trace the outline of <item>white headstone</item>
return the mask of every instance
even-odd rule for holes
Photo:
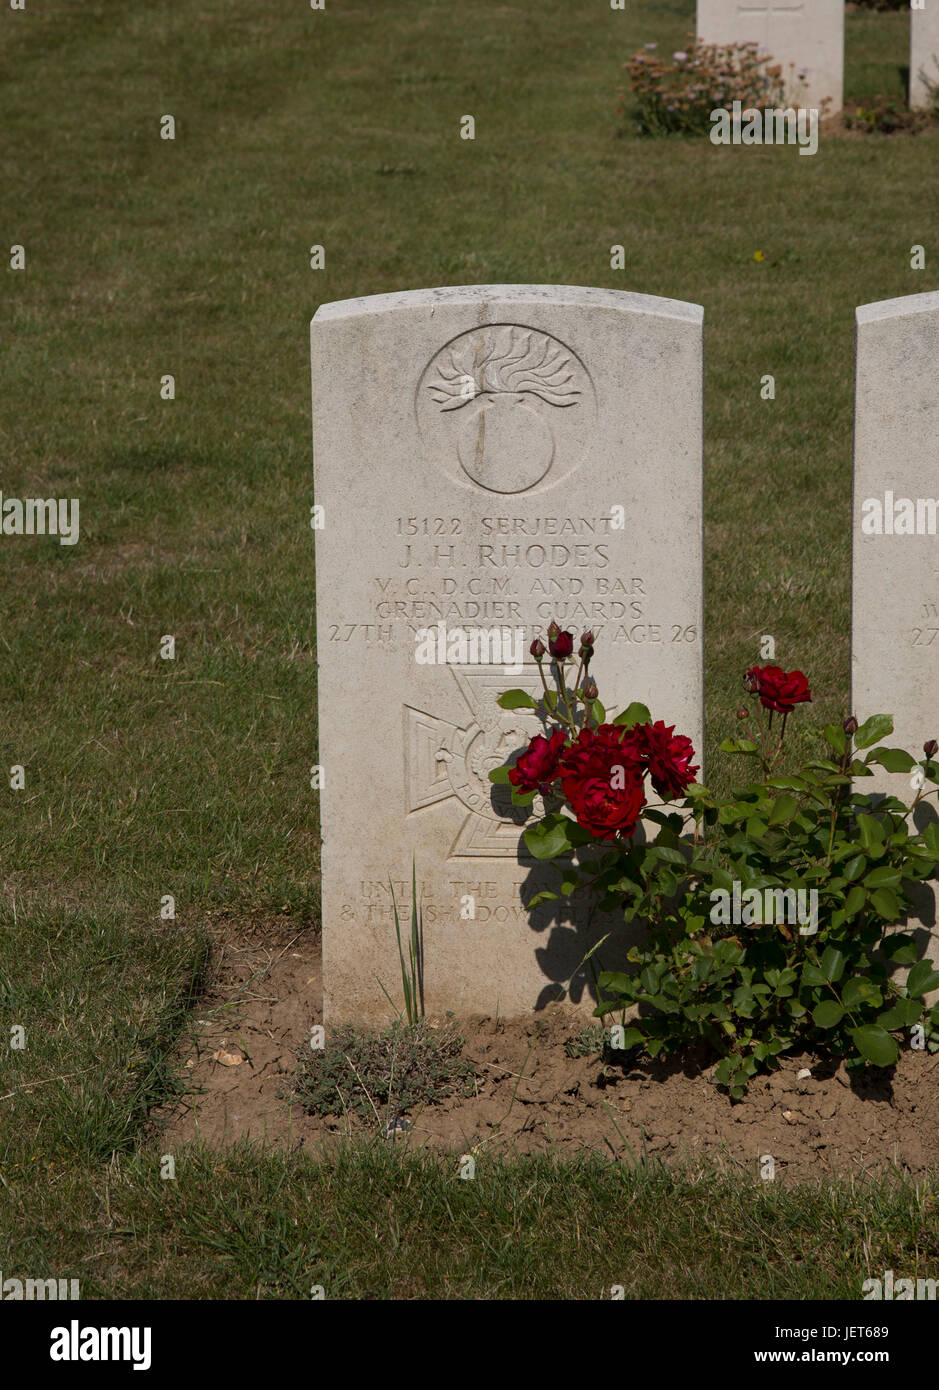
[[[939,291],[870,304],[857,309],[852,625],[852,712],[861,721],[878,712],[894,715],[894,735],[884,741],[922,759],[924,742],[939,737],[939,374]],[[908,776],[876,769],[876,776],[857,781],[858,791],[892,793],[913,801]],[[933,893],[925,890],[919,920],[931,935],[927,953],[939,961]],[[916,823],[935,818],[935,796],[921,807]],[[884,518],[882,533],[875,533],[878,507]]]
[[[697,36],[705,42],[719,44],[756,42],[771,55],[774,62],[782,65],[788,100],[804,107],[818,107],[823,97],[831,98],[830,113],[840,111],[843,102],[844,40],[844,0],[697,0]]]
[[[934,85],[939,85],[939,0],[923,0],[924,8],[911,10],[910,106],[914,108],[930,106],[931,100],[927,80]]]
[[[636,699],[702,746],[702,308],[682,302],[590,288],[502,285],[402,292],[321,306],[311,325],[316,504],[324,507],[324,526],[315,533],[319,671],[324,989],[328,1021],[385,1021],[393,1015],[378,982],[399,1002],[402,991],[389,881],[393,880],[403,931],[408,931],[413,856],[424,913],[424,995],[427,1012],[522,1014],[554,997],[609,921],[585,924],[582,910],[551,903],[528,914],[523,905],[547,882],[544,867],[527,858],[518,823],[495,810],[506,803],[486,775],[543,729],[530,710],[504,711],[495,702],[504,689],[542,690],[528,648],[553,617],[576,634],[592,628],[596,639],[595,675],[611,712]],[[521,639],[525,672],[511,675],[484,649],[449,664],[418,664],[416,635],[423,628],[449,634],[502,628]],[[573,1003],[591,1004],[582,979],[571,992]]]

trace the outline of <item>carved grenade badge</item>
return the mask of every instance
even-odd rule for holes
[[[476,484],[495,493],[519,493],[533,487],[549,475],[560,455],[571,466],[570,454],[582,444],[584,416],[593,406],[593,389],[584,367],[570,350],[546,333],[516,325],[494,325],[472,330],[455,339],[437,354],[423,378],[424,401],[419,403],[419,413],[426,414],[428,399],[438,418],[432,424],[431,433],[454,450],[463,473]]]

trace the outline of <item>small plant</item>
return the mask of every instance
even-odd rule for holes
[[[639,134],[657,136],[678,133],[693,134],[710,132],[712,110],[732,107],[733,101],[741,101],[742,110],[786,106],[781,67],[760,51],[756,43],[723,45],[705,44],[691,38],[687,49],[674,52],[670,58],[659,55],[657,43],[647,44],[623,65],[627,70],[633,101],[632,111]],[[620,91],[617,114],[623,116],[629,108],[625,88]]]
[[[460,1058],[465,1040],[451,1026],[436,1028],[423,1019],[411,1026],[399,1021],[383,1031],[357,1030],[349,1026],[331,1032],[328,1046],[320,1052],[301,1054],[297,1076],[297,1097],[309,1113],[333,1117],[351,1113],[364,1120],[377,1121],[385,1132],[392,1119],[418,1106],[436,1103],[452,1094],[472,1095],[475,1074],[471,1065]]]
[[[912,110],[905,103],[891,96],[879,96],[867,107],[858,106],[843,113],[843,122],[846,128],[874,134],[891,134],[899,132],[917,132],[929,126],[934,116],[927,110]]]
[[[393,885],[389,882],[391,892],[396,936],[399,955],[406,1018],[409,1027],[415,1028],[424,1015],[423,1000],[423,920],[417,901],[416,878],[416,866],[412,859],[412,889],[410,933],[408,943],[408,958],[406,962],[402,944],[400,923]],[[383,984],[379,981],[380,987],[391,1005],[395,1006]]]
[[[594,635],[583,633],[574,680],[568,680],[574,639],[552,622],[548,632],[556,691],[544,679],[544,643],[531,644],[545,687],[541,702],[517,689],[499,697],[504,708],[535,707],[547,727],[513,763],[489,773],[492,781],[510,783],[514,805],[529,806],[540,793],[546,811],[523,834],[533,857],[558,862],[560,890],[540,892],[528,906],[586,891],[600,894],[601,909],[617,909],[643,929],[644,942],[627,953],[632,970],[599,972],[597,1016],[620,1016],[619,1048],[643,1047],[651,1057],[701,1045],[719,1057],[715,1078],[739,1099],[757,1069],[775,1066],[779,1055],[796,1048],[823,1048],[855,1065],[891,1066],[899,1056],[897,1037],[916,1032],[917,1044],[939,1052],[939,1005],[927,1009],[923,997],[939,987],[939,971],[920,957],[913,933],[896,929],[913,910],[912,893],[939,870],[939,823],[916,832],[912,816],[939,785],[938,743],[926,741],[923,760],[879,743],[894,728],[890,715],[874,715],[861,726],[853,717],[824,729],[825,749],[794,772],[782,772],[788,720],[812,696],[805,675],[770,665],[748,669],[743,688],[756,707],[741,706],[737,715],[754,733],[722,743],[721,751],[755,761],[757,777],[721,799],[694,781],[693,745],[635,702],[609,723],[589,670]],[[876,766],[911,778],[912,804],[893,796],[875,798],[854,789]],[[905,984],[897,981],[896,968],[910,966]],[[647,780],[662,802],[649,804]]]
[[[574,1059],[601,1055],[608,1037],[608,1032],[600,1024],[586,1027],[573,1037],[566,1040],[564,1046],[565,1053],[569,1058]]]

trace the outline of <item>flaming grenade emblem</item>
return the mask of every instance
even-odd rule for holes
[[[497,325],[471,331],[454,340],[435,358],[426,381],[426,390],[442,415],[462,412],[456,444],[461,470],[477,484],[496,493],[515,493],[527,490],[546,477],[571,430],[558,428],[554,415],[557,409],[579,417],[587,395],[592,399],[592,389],[584,369],[572,352],[547,334],[515,325]]]

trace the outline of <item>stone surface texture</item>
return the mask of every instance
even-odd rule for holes
[[[782,65],[788,101],[806,107],[818,107],[824,97],[831,98],[830,114],[840,111],[843,103],[844,41],[844,0],[765,0],[697,0],[697,35],[706,42],[722,44],[756,42],[771,55],[774,62]]]
[[[610,714],[635,699],[702,746],[702,309],[687,303],[591,288],[497,285],[402,292],[323,305],[311,324],[315,501],[325,508],[325,525],[315,533],[322,834],[325,1015],[329,1023],[386,1021],[403,999],[390,882],[405,936],[410,924],[412,858],[423,908],[424,1000],[427,1012],[524,1014],[558,996],[600,933],[616,928],[609,953],[622,947],[623,929],[584,906],[543,905],[529,914],[523,906],[550,878],[524,851],[521,822],[498,813],[503,794],[486,775],[543,728],[530,710],[503,711],[495,700],[507,688],[541,689],[528,647],[554,617],[576,634],[591,627],[596,637],[595,675]],[[476,658],[424,665],[416,660],[418,632],[494,629],[519,637],[526,667],[521,675]],[[568,995],[576,1005],[593,1007],[581,970]]]

